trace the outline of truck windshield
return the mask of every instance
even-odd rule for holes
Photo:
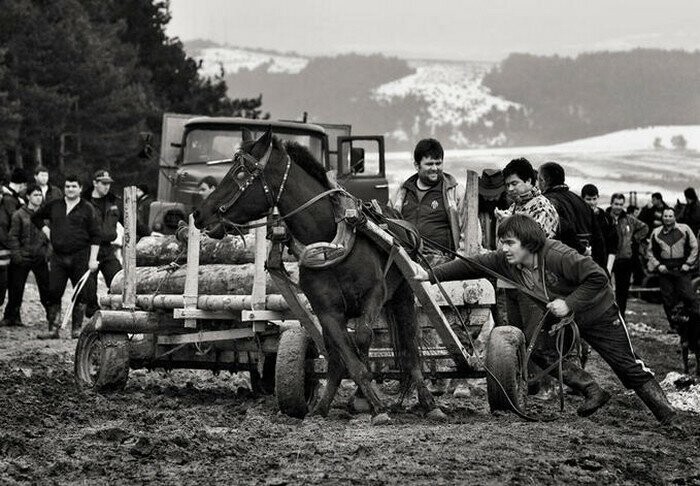
[[[242,138],[242,133],[240,129],[193,129],[187,133],[183,154],[183,164],[193,164],[230,159],[241,144]],[[295,134],[275,131],[275,136],[286,141],[294,141],[308,148],[317,160],[323,164],[325,163],[322,139],[321,135]],[[251,130],[255,139],[261,136],[263,132]]]

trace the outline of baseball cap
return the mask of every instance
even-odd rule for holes
[[[110,175],[108,171],[104,169],[99,169],[101,170],[98,170],[94,173],[93,180],[97,181],[106,182],[110,182],[108,183],[114,182]]]

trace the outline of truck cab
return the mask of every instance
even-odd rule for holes
[[[164,114],[161,142],[161,159],[157,201],[151,205],[149,225],[153,231],[167,234],[174,232],[179,221],[185,218],[201,201],[198,189],[203,177],[211,176],[220,182],[231,167],[233,154],[241,143],[244,128],[252,132],[255,139],[271,126],[275,136],[284,141],[293,141],[305,146],[348,191],[364,200],[376,199],[381,203],[388,202],[388,186],[385,173],[383,136],[352,137],[350,125],[332,124],[314,124],[291,121],[274,121],[227,117],[193,117],[188,115]]]

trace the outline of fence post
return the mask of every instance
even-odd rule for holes
[[[200,232],[196,227],[194,223],[194,218],[191,214],[189,218],[187,250],[187,258],[185,284],[183,297],[184,309],[196,309],[198,300],[199,261],[200,253]],[[187,318],[184,322],[184,327],[189,328],[196,328],[197,324],[197,319]]]
[[[472,256],[478,253],[479,248],[481,241],[479,241],[480,231],[479,231],[478,204],[478,173],[468,169],[464,200],[465,209],[464,214],[465,219],[464,223],[465,235],[465,251],[467,256]]]
[[[123,251],[124,274],[123,301],[123,309],[134,310],[136,306],[136,250],[137,236],[136,232],[137,216],[137,207],[136,186],[124,187],[124,220]]]

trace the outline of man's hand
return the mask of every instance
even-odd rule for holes
[[[501,210],[495,207],[494,212],[494,213],[496,217],[499,221],[509,216],[510,216],[510,212],[507,210]]]
[[[414,280],[421,281],[429,281],[430,278],[428,273],[422,266],[415,262],[413,262],[414,277]]]
[[[668,273],[668,269],[665,265],[661,264],[662,265],[659,265],[657,269],[659,273],[666,274],[664,273]]]
[[[684,263],[681,267],[681,271],[684,272],[689,272],[691,267],[689,265],[685,264]]]
[[[569,314],[570,310],[566,302],[562,299],[555,299],[555,300],[547,304],[547,308],[557,317],[563,317]]]
[[[97,260],[96,259],[94,260],[90,259],[92,260],[89,260],[88,267],[91,273],[93,273],[97,271],[99,267],[99,264]]]
[[[51,240],[50,239],[50,234],[51,232],[49,227],[48,226],[44,226],[43,228],[42,226],[42,232],[46,235],[47,239]]]

